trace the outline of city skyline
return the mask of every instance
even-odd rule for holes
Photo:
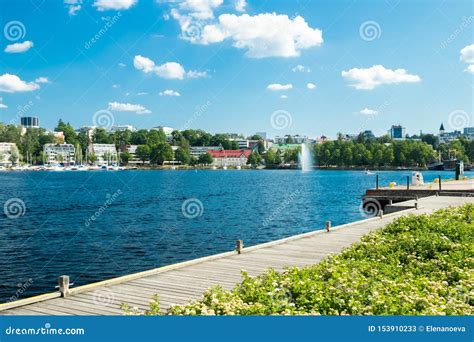
[[[271,136],[290,134],[334,137],[338,133],[356,133],[369,129],[379,136],[385,134],[392,124],[402,124],[410,135],[419,134],[420,129],[435,135],[441,122],[449,132],[473,125],[472,76],[474,69],[471,5],[468,1],[459,1],[455,7],[439,1],[428,7],[424,3],[384,2],[372,6],[369,16],[365,4],[343,1],[330,5],[311,2],[296,4],[269,2],[208,0],[199,2],[187,1],[100,0],[84,3],[78,0],[67,0],[62,3],[43,2],[37,6],[28,1],[17,1],[0,15],[4,38],[0,55],[0,121],[8,123],[22,115],[41,117],[42,126],[52,129],[60,118],[76,127],[97,123],[97,113],[117,125],[131,124],[139,129],[161,125],[180,129],[191,128],[214,132],[234,132],[249,135],[263,130]]]

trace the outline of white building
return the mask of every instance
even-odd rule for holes
[[[110,128],[111,133],[112,132],[117,132],[128,131],[135,132],[136,130],[136,128],[134,126],[130,125],[115,125]]]
[[[14,151],[18,152],[18,150],[15,143],[0,142],[0,166],[10,166],[12,165],[11,154],[12,156],[12,151]]]
[[[99,165],[112,163],[117,161],[117,152],[116,148],[114,144],[90,144],[89,147],[88,151],[89,155],[94,154],[97,158],[95,163]]]
[[[252,151],[247,149],[248,150],[232,150],[210,151],[207,152],[213,157],[213,165],[217,167],[222,167],[226,166],[230,167],[245,166],[250,155]]]
[[[292,141],[291,143],[298,144],[308,143],[308,138],[307,136],[293,135],[295,136],[287,135],[283,137],[276,136],[274,139],[275,144],[286,144],[289,138],[291,137]]]
[[[44,163],[47,164],[54,164],[63,163],[66,165],[71,165],[75,164],[75,147],[71,144],[64,143],[60,144],[55,144],[49,143],[44,145],[45,160]]]
[[[130,164],[142,164],[142,161],[136,156],[136,152],[138,145],[126,145],[120,147],[120,151],[123,153],[124,152],[128,152],[131,156],[130,160],[127,162]]]
[[[196,158],[196,159],[200,157],[199,156],[209,151],[219,151],[224,149],[220,146],[191,146],[190,149],[190,156]]]
[[[248,149],[249,147],[249,140],[245,139],[236,139],[232,138],[228,140],[231,141],[235,141],[238,145],[239,149]]]

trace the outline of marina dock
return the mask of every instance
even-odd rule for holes
[[[156,294],[160,296],[162,311],[175,304],[183,304],[193,299],[199,299],[204,291],[214,285],[221,285],[228,290],[241,281],[241,270],[245,270],[254,277],[270,267],[280,271],[289,266],[303,266],[316,264],[331,254],[337,253],[357,242],[366,234],[383,227],[402,215],[412,215],[428,214],[438,209],[470,203],[474,203],[474,197],[466,196],[446,196],[439,194],[390,204],[405,210],[379,216],[335,227],[315,227],[315,231],[246,248],[239,242],[235,251],[210,256],[82,286],[68,288],[68,277],[60,277],[59,291],[0,305],[0,315],[122,315],[121,304],[126,303],[141,310],[146,310],[152,296]],[[431,191],[432,189],[419,188],[420,191]],[[467,184],[472,189],[473,184],[470,180]]]
[[[378,206],[378,211],[382,211],[386,214],[399,210],[403,207],[405,209],[412,207],[414,202],[410,202],[407,206],[393,205],[402,202],[415,200],[426,197],[433,196],[469,197],[474,197],[474,179],[456,180],[442,180],[440,176],[435,182],[416,185],[411,184],[411,180],[407,176],[407,182],[403,185],[396,185],[385,187],[379,187],[378,177],[376,183],[376,187],[372,189],[368,189],[362,199],[364,208],[368,207],[367,210],[371,211]]]

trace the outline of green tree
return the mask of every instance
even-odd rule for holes
[[[93,153],[92,153],[88,155],[89,162],[93,164],[97,161],[97,156]]]
[[[139,145],[138,147],[137,145],[136,154],[137,158],[141,160],[143,164],[150,159],[150,147],[146,145]]]
[[[168,143],[164,143],[162,142],[150,148],[150,162],[153,164],[157,164],[162,165],[164,161],[169,161],[173,160],[174,155],[171,147]]]
[[[128,164],[132,158],[131,152],[125,151],[121,153],[120,152],[120,157],[122,162],[124,165],[128,165]]]
[[[190,163],[191,157],[189,152],[190,151],[186,149],[181,147],[178,147],[175,152],[175,160],[176,160],[180,162],[184,165],[186,165]]]
[[[262,160],[262,158],[260,154],[256,151],[253,151],[249,156],[247,162],[247,164],[251,165],[252,167],[256,167],[261,164]]]
[[[209,165],[213,163],[213,158],[211,154],[207,152],[202,154],[201,154],[198,159],[198,163],[200,164]]]

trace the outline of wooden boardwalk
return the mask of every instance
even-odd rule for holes
[[[122,311],[119,307],[121,303],[126,303],[141,310],[147,309],[151,297],[155,294],[159,294],[163,310],[174,304],[182,304],[201,297],[202,293],[212,285],[220,284],[225,288],[230,289],[241,280],[240,270],[245,270],[251,275],[257,275],[271,267],[280,271],[286,266],[302,266],[315,264],[332,253],[338,253],[343,249],[360,240],[363,235],[380,228],[402,215],[430,213],[437,209],[469,203],[474,203],[474,197],[424,197],[418,201],[418,210],[414,209],[352,223],[332,228],[330,232],[316,231],[243,249],[242,254],[230,252],[190,261],[70,289],[70,296],[64,298],[57,292],[30,298],[11,303],[0,304],[0,315],[123,315]],[[414,200],[408,204],[414,204]]]

